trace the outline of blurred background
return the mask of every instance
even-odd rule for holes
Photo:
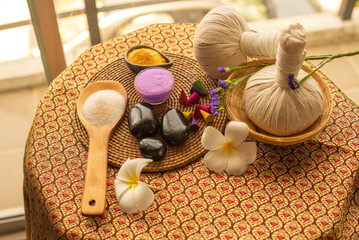
[[[308,54],[337,53],[347,51],[359,50],[359,1],[355,2],[354,8],[347,5],[350,0],[198,0],[177,1],[125,0],[97,0],[96,5],[98,9],[97,17],[102,41],[124,34],[154,23],[199,22],[207,12],[216,7],[224,4],[231,5],[244,15],[250,26],[256,30],[278,30],[291,23],[300,22],[305,26],[308,32]],[[0,165],[0,190],[2,197],[0,201],[0,239],[11,230],[6,223],[13,221],[17,230],[22,228],[23,211],[22,192],[23,168],[22,163],[25,143],[39,100],[48,86],[39,48],[32,23],[28,5],[31,0],[0,0]],[[88,29],[84,0],[54,0],[57,17],[67,66],[85,50],[91,46],[90,35]],[[327,67],[322,70],[351,98],[358,103],[359,99],[359,70],[356,63],[359,59],[355,58],[338,61],[336,68]],[[341,7],[351,8],[349,18],[339,14]],[[349,81],[344,81],[343,75]]]
[[[267,19],[284,18],[296,16],[311,15],[321,13],[330,13],[337,14],[341,5],[342,0],[217,0],[161,1],[139,0],[128,1],[124,0],[97,0],[96,5],[99,10],[98,21],[102,41],[124,34],[153,23],[199,22],[209,10],[220,5],[228,4],[233,6],[242,13],[248,22],[264,21]],[[0,72],[0,90],[29,85],[40,84],[44,82],[44,78],[40,54],[26,0],[17,0],[7,1],[1,0],[0,5]],[[56,11],[58,15],[58,22],[67,64],[71,63],[77,56],[91,45],[87,28],[87,23],[84,0],[54,0]],[[15,81],[13,79],[32,77],[29,84],[25,80]],[[23,66],[22,71],[15,71],[17,65]],[[6,83],[2,81],[7,79],[12,79]]]

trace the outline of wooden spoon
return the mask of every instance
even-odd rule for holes
[[[89,145],[87,167],[86,171],[84,191],[83,195],[81,209],[82,207],[82,213],[86,215],[102,215],[105,209],[106,190],[108,155],[108,146],[109,140],[115,128],[125,114],[127,103],[127,96],[126,91],[121,84],[113,81],[99,81],[101,82],[96,82],[89,85],[82,91],[77,101],[77,112],[80,120],[84,126],[89,136]],[[116,90],[122,95],[125,101],[125,107],[123,112],[119,118],[113,122],[106,125],[97,125],[86,120],[82,112],[82,107],[86,99],[92,94],[101,90]]]

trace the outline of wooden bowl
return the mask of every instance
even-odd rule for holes
[[[324,99],[324,106],[322,114],[319,117],[310,127],[303,131],[294,135],[282,137],[273,135],[259,128],[247,117],[244,106],[243,99],[242,101],[243,92],[247,82],[246,80],[237,85],[228,95],[226,100],[225,109],[227,115],[230,120],[246,122],[250,130],[249,136],[259,141],[280,146],[291,145],[304,142],[314,137],[322,131],[326,125],[333,109],[331,93],[325,79],[317,72],[312,75],[312,76],[317,82],[322,91]],[[231,80],[252,73],[261,69],[262,68],[249,68],[232,72],[228,79]],[[246,65],[253,65],[263,63],[274,63],[274,60],[258,60],[247,63]],[[303,70],[309,73],[312,69],[309,64],[305,62],[302,67]]]
[[[154,48],[150,46],[144,45],[137,45],[128,49],[125,54],[125,61],[127,65],[132,72],[136,74],[145,69],[151,67],[160,67],[168,69],[169,68],[173,65],[173,63],[171,59],[163,53]],[[150,49],[158,53],[165,59],[166,63],[162,64],[152,65],[143,65],[135,64],[129,61],[128,58],[128,54],[132,51],[136,49],[142,49],[140,48],[145,48]]]

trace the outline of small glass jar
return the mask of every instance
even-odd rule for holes
[[[160,104],[164,102],[169,98],[175,83],[174,78],[171,72],[164,68],[158,67],[151,67],[143,70],[136,75],[134,83],[135,88],[140,97],[146,102],[155,105]]]

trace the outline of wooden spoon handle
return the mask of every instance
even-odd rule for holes
[[[96,134],[89,135],[89,150],[88,157],[86,174],[84,187],[84,191],[82,201],[82,213],[86,215],[102,215],[105,209],[106,189],[107,173],[107,169],[108,145],[109,141],[110,133],[101,129],[97,129]]]

